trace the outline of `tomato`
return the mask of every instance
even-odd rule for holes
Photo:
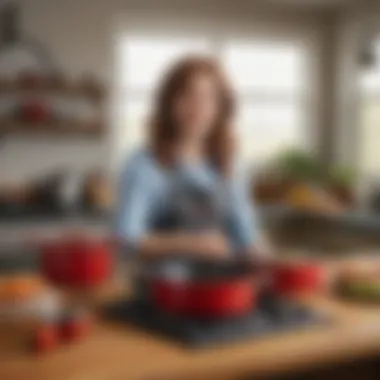
[[[71,341],[82,338],[88,334],[91,328],[92,323],[89,316],[84,315],[79,316],[73,316],[66,319],[62,322],[60,332],[62,339],[66,341]]]
[[[41,325],[37,327],[34,338],[34,349],[38,352],[47,352],[51,351],[57,347],[59,342],[59,335],[57,326],[53,324],[44,324],[46,325]]]

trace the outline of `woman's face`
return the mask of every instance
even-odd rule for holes
[[[204,73],[201,73],[194,76],[189,81],[185,89],[177,97],[174,101],[173,108],[173,117],[179,129],[179,135],[183,138],[202,140],[208,136],[218,116],[219,108],[219,102],[218,89],[214,78]]]

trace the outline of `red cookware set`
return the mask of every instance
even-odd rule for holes
[[[244,314],[255,308],[259,295],[269,293],[277,297],[285,297],[314,292],[322,289],[325,283],[325,271],[323,266],[315,262],[304,260],[281,261],[277,260],[263,265],[253,261],[230,259],[206,259],[189,255],[183,256],[178,255],[140,263],[142,268],[135,281],[143,284],[143,293],[136,296],[146,297],[163,311],[194,317],[206,317],[213,318],[230,317]],[[42,251],[42,267],[44,275],[55,284],[78,287],[86,287],[98,285],[110,276],[113,266],[113,248],[109,242],[100,239],[71,236],[56,240],[45,244]]]
[[[185,258],[171,258],[153,263],[145,275],[146,289],[151,301],[160,309],[169,312],[194,317],[205,317],[216,318],[237,316],[248,312],[255,308],[260,293],[270,293],[278,297],[288,297],[317,291],[323,288],[325,281],[325,275],[323,266],[316,263],[298,261],[288,262],[278,262],[264,266],[244,261],[207,261],[203,259]]]

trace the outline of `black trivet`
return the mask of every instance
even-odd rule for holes
[[[246,339],[264,337],[274,333],[300,329],[313,325],[324,324],[330,321],[328,317],[297,303],[286,302],[266,297],[261,300],[257,308],[247,315],[231,318],[218,320],[196,319],[165,313],[160,311],[148,302],[136,300],[119,301],[107,306],[105,310],[106,317],[113,320],[130,323],[150,332],[159,334],[191,347],[211,346],[221,343],[234,342]]]

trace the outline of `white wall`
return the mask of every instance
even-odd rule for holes
[[[103,80],[108,82],[110,55],[106,47],[111,48],[109,42],[108,21],[108,9],[105,2],[99,2],[93,7],[89,1],[35,1],[23,0],[19,2],[21,6],[22,26],[24,33],[29,35],[38,40],[46,46],[66,75],[75,78],[86,72],[93,72]],[[87,168],[101,164],[107,163],[107,146],[104,141],[73,139],[68,138],[59,140],[35,137],[37,138],[11,138],[0,142],[0,174],[1,182],[12,181],[17,181],[34,176],[56,167],[68,166],[84,172]]]
[[[338,161],[355,163],[356,159],[357,137],[355,131],[358,120],[358,103],[359,99],[358,88],[358,64],[360,44],[361,24],[362,20],[355,14],[349,13],[342,16],[337,29],[337,47],[339,52],[336,64],[336,95],[335,99],[336,107],[335,119],[336,131],[336,157]],[[351,147],[355,149],[347,149]]]
[[[368,4],[358,4],[348,9],[340,15],[335,32],[337,55],[335,63],[335,94],[334,99],[335,107],[333,116],[335,129],[335,160],[349,163],[355,166],[358,164],[360,145],[360,120],[359,115],[361,98],[360,94],[359,83],[360,66],[359,59],[363,46],[371,35],[380,35],[380,4],[374,2],[372,6]]]
[[[313,97],[315,101],[310,111],[315,121],[314,130],[319,127],[320,110],[317,100],[321,91],[318,80],[321,68],[321,38],[322,32],[321,15],[308,11],[298,12],[252,7],[251,2],[240,0],[232,2],[228,1],[172,0],[163,1],[79,0],[54,1],[50,0],[18,0],[22,7],[22,26],[25,32],[36,38],[47,47],[67,75],[75,78],[85,72],[92,72],[111,86],[114,79],[113,64],[113,40],[117,28],[124,24],[126,29],[134,25],[139,27],[152,25],[152,14],[155,24],[162,24],[162,28],[168,28],[168,23],[160,22],[160,14],[170,18],[173,26],[182,24],[186,19],[188,26],[195,26],[200,22],[211,28],[215,25],[220,29],[229,30],[231,34],[242,32],[288,34],[303,36],[315,54],[313,73],[310,84],[314,92]],[[0,143],[0,181],[18,180],[64,164],[75,166],[83,170],[90,166],[101,164],[108,164],[110,157],[109,142],[113,135],[110,131],[109,138],[99,142],[73,140],[59,141],[34,139],[5,140]]]

